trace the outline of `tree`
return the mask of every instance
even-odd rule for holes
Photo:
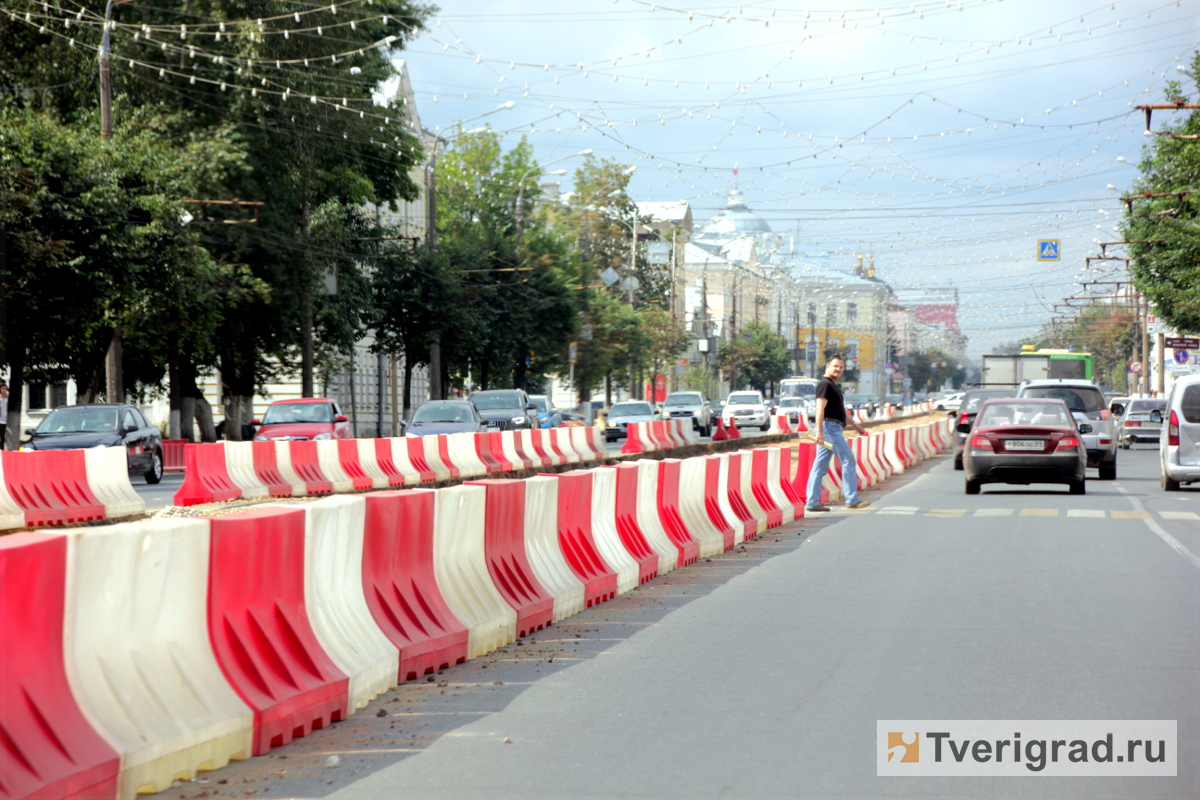
[[[1158,112],[1173,117],[1157,126],[1168,135],[1154,136],[1144,147],[1139,177],[1129,191],[1130,196],[1186,192],[1178,195],[1134,200],[1119,226],[1126,240],[1130,241],[1129,251],[1136,288],[1145,294],[1163,321],[1180,332],[1200,332],[1200,195],[1195,190],[1200,187],[1200,149],[1194,140],[1174,136],[1200,136],[1200,111],[1193,110],[1187,113]],[[1165,93],[1169,102],[1186,102],[1179,82],[1168,81]],[[1192,57],[1192,71],[1200,70],[1200,51]]]
[[[746,324],[742,336],[722,345],[718,362],[720,367],[732,373],[731,384],[734,388],[746,384],[764,393],[769,385],[787,376],[790,368],[790,357],[785,339],[771,330],[768,324],[756,320]]]
[[[959,387],[965,378],[965,369],[952,357],[937,349],[929,349],[913,353],[908,362],[907,375],[911,379],[913,390],[918,392],[937,390],[948,382]]]

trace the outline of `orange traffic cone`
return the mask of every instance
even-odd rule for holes
[[[729,438],[722,418],[718,417],[716,421],[716,431],[712,434],[711,439],[714,441],[723,441]]]
[[[731,417],[726,430],[729,439],[734,439],[742,438],[740,432],[736,424],[735,418]]]

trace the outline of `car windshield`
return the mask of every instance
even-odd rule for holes
[[[1154,410],[1165,410],[1166,406],[1166,398],[1154,399],[1135,400],[1130,402],[1127,408],[1128,412],[1148,413]]]
[[[702,396],[698,393],[671,393],[666,399],[664,405],[699,405],[703,403]]]
[[[863,403],[870,402],[871,398],[866,395],[852,394],[845,396],[846,401],[854,403]]]
[[[736,393],[729,396],[727,403],[731,405],[759,405],[763,402],[757,393]]]
[[[613,405],[609,413],[609,417],[616,416],[650,416],[654,414],[652,407],[647,403],[618,403]]]
[[[977,412],[984,402],[990,399],[1003,397],[1004,393],[1000,392],[994,393],[980,392],[982,393],[972,393],[964,397],[961,410],[966,413],[973,413]]]
[[[334,420],[331,403],[313,402],[311,403],[283,403],[270,405],[263,419],[263,425],[310,423],[332,423]]]
[[[1054,399],[1063,400],[1071,411],[1086,412],[1095,412],[1104,410],[1108,407],[1100,391],[1094,388],[1061,386],[1027,386],[1022,393],[1022,397]]]
[[[784,398],[779,402],[780,407],[802,407],[805,405],[805,401],[801,398],[791,397]]]
[[[1066,409],[1056,403],[1025,403],[1013,402],[989,404],[983,410],[978,421],[980,427],[1019,425],[1036,425],[1063,426],[1071,424]]]
[[[426,403],[419,407],[413,415],[412,421],[423,423],[462,423],[474,421],[471,412],[467,405],[462,403]]]
[[[510,410],[522,408],[519,396],[514,394],[497,394],[495,395],[474,395],[470,398],[478,410]]]
[[[531,396],[530,400],[535,406],[538,412],[543,413],[548,413],[548,407],[546,399],[543,397]]]
[[[118,412],[116,408],[60,408],[50,413],[40,424],[36,430],[41,433],[115,432],[118,430]]]

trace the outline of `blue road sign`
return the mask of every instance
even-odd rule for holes
[[[807,342],[807,355],[815,355],[817,352],[817,346],[818,346],[816,342]]]
[[[903,381],[903,385],[906,387],[911,387],[912,385],[912,379],[910,378],[905,378]]]
[[[1190,358],[1190,353],[1186,350],[1175,350],[1173,358],[1176,363],[1181,364],[1187,364]]]
[[[1039,240],[1038,245],[1038,261],[1060,261],[1060,240]]]

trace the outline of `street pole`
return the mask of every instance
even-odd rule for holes
[[[1160,332],[1156,334],[1156,352],[1157,374],[1156,383],[1157,397],[1163,397],[1165,393],[1165,349],[1164,333]]]
[[[99,66],[101,129],[102,137],[111,138],[113,134],[111,87],[111,46],[110,27],[114,0],[108,0],[106,6],[105,21],[101,44],[99,48]],[[111,403],[124,403],[121,329],[119,320],[115,320],[110,344],[105,358],[106,370],[106,399]]]

